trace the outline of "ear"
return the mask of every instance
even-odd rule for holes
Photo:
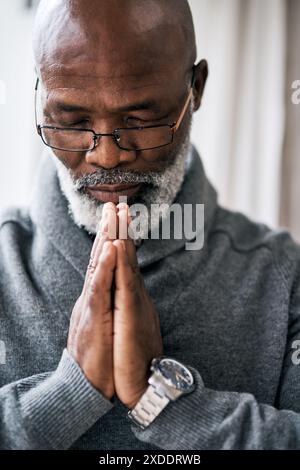
[[[194,96],[194,111],[196,111],[200,108],[203,94],[208,75],[208,65],[206,60],[201,60],[195,67],[195,75]]]

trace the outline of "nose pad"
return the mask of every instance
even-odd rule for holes
[[[111,169],[117,167],[120,163],[127,162],[133,162],[136,158],[135,152],[128,152],[123,150],[118,147],[117,142],[117,137],[121,138],[116,134],[112,135],[98,135],[94,137],[95,143],[95,148],[92,150],[86,153],[86,162],[90,164],[100,166],[106,169]]]
[[[102,136],[96,135],[98,136],[94,136],[94,148],[95,148],[99,145],[101,137]]]
[[[115,132],[113,136],[113,138],[118,144],[121,140],[121,137],[119,133],[117,132]]]

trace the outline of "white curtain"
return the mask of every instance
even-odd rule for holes
[[[241,211],[258,220],[277,227],[279,219],[280,171],[282,146],[284,131],[284,101],[286,34],[286,1],[279,0],[189,0],[195,20],[198,48],[198,58],[208,58],[210,73],[202,108],[194,118],[193,140],[200,151],[209,177],[218,190],[221,203],[233,209]]]
[[[299,53],[300,37],[300,0],[288,0],[288,35],[286,83],[285,91],[286,95],[286,128],[282,162],[281,213],[281,225],[289,228],[296,239],[300,242],[300,212],[299,208],[300,192],[300,104],[293,104],[291,97],[294,91],[291,86],[295,80],[300,80],[300,57]]]
[[[14,205],[18,206],[28,204],[33,180],[38,161],[37,149],[40,148],[34,125],[33,99],[34,95],[34,65],[31,44],[31,33],[33,21],[33,12],[27,7],[27,0],[13,0],[5,1],[1,0],[0,6],[0,80],[4,93],[0,102],[0,173],[1,177],[0,192],[0,209]]]

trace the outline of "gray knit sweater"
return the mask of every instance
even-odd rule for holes
[[[147,430],[142,430],[128,420],[126,407],[115,397],[110,402],[90,384],[79,367],[65,349],[72,308],[81,291],[92,245],[92,239],[74,224],[68,212],[66,201],[60,190],[53,161],[47,157],[41,168],[32,204],[28,210],[12,209],[2,214],[0,221],[0,340],[6,351],[6,358],[0,366],[0,449],[96,449],[102,450],[125,449],[283,449],[300,448],[300,366],[292,360],[295,355],[295,340],[300,339],[300,248],[286,231],[272,231],[265,225],[255,223],[240,213],[226,210],[218,205],[216,192],[207,179],[199,155],[194,151],[191,156],[182,189],[177,198],[178,203],[205,203],[205,245],[201,251],[185,251],[186,240],[147,240],[138,248],[138,260],[146,285],[159,313],[165,353],[189,365],[197,383],[195,392],[169,404]]]

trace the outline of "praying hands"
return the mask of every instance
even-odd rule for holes
[[[163,355],[163,347],[158,314],[154,305],[146,290],[138,265],[135,246],[132,239],[119,239],[119,227],[127,227],[130,222],[129,207],[124,203],[116,206],[112,203],[108,203],[104,206],[100,230],[95,239],[82,292],[75,305],[71,317],[67,348],[93,386],[109,399],[116,395],[129,409],[133,408],[147,388],[152,358]],[[111,236],[110,227],[116,227],[116,236]]]

